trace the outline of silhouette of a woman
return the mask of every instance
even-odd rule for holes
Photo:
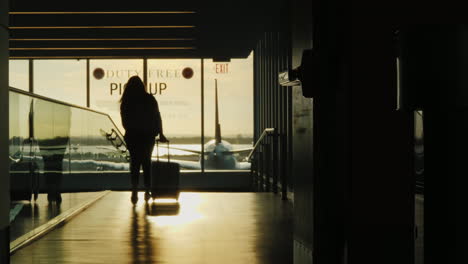
[[[125,132],[124,138],[130,153],[131,161],[130,167],[132,188],[132,195],[131,199],[134,204],[139,200],[137,195],[140,166],[144,167],[143,168],[145,191],[145,200],[149,200],[151,196],[150,192],[151,182],[151,157],[155,142],[155,137],[159,135],[159,140],[163,142],[168,142],[163,133],[162,122],[157,101],[153,96],[146,92],[145,86],[141,79],[137,76],[133,76],[128,81],[126,85],[122,96],[120,100],[120,110],[122,122]]]

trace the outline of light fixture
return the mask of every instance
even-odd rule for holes
[[[279,84],[282,86],[299,86],[301,85],[301,81],[299,79],[299,74],[297,70],[298,69],[289,69],[291,70],[284,71],[279,73]]]
[[[278,77],[278,81],[281,86],[301,86],[302,90],[303,96],[309,98],[313,97],[313,93],[311,81],[312,75],[318,71],[317,58],[313,59],[314,53],[312,49],[307,49],[303,51],[303,52],[300,66],[294,69],[289,69],[285,71],[279,73]]]
[[[214,62],[230,62],[231,60],[231,58],[227,57],[215,57],[211,60]]]

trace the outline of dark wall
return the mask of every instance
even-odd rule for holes
[[[292,166],[292,93],[291,89],[280,86],[278,82],[278,73],[289,68],[291,63],[291,52],[289,15],[283,11],[288,9],[288,1],[282,1],[279,5],[275,6],[275,11],[271,13],[270,22],[266,30],[257,43],[254,53],[254,133],[255,142],[259,139],[266,128],[274,128],[275,132],[265,137],[257,150],[252,164],[254,189],[258,191],[270,191],[281,194],[283,199],[290,198],[293,190],[293,182],[291,170]]]
[[[349,56],[346,52],[346,31],[349,26],[343,17],[345,8],[337,1],[329,0],[327,1],[315,1],[312,10],[314,20],[313,29],[315,59],[317,67],[309,70],[307,74],[311,74],[314,80],[311,86],[304,88],[313,90],[314,99],[313,114],[314,135],[313,140],[314,144],[313,151],[314,155],[313,196],[314,221],[313,226],[313,263],[342,263],[345,258],[345,210],[347,177],[350,168],[347,154],[348,142],[349,102],[346,98],[349,94],[348,87],[349,75],[347,68],[349,61]]]
[[[466,150],[468,146],[467,133],[468,125],[467,82],[466,73],[468,69],[467,51],[468,27],[464,25],[440,25],[416,25],[404,27],[400,32],[402,83],[402,88],[407,94],[406,106],[410,109],[419,109],[424,111],[423,129],[424,133],[424,194],[423,199],[424,211],[424,255],[425,263],[468,263],[466,252],[467,246],[466,238],[467,230],[466,226],[467,218],[465,206],[467,200],[465,188],[467,184],[466,175]]]
[[[9,173],[9,166],[8,149],[9,143],[8,139],[9,135],[8,109],[9,109],[8,98],[8,57],[9,37],[7,28],[9,24],[8,15],[9,6],[7,1],[0,1],[0,263],[9,263],[9,210],[10,206]]]
[[[312,48],[312,34],[311,3],[305,0],[297,1],[288,1],[284,0],[271,15],[275,17],[272,22],[258,42],[254,51],[255,83],[254,95],[255,105],[255,139],[259,138],[265,128],[276,128],[275,136],[270,136],[264,141],[258,152],[253,164],[254,172],[254,190],[275,192],[280,193],[283,199],[288,199],[294,203],[294,221],[295,255],[301,255],[302,259],[295,257],[295,263],[309,263],[312,257],[313,227],[313,209],[312,205],[313,197],[312,187],[313,163],[313,100],[302,96],[302,87],[281,87],[278,82],[278,72],[298,67],[301,63],[303,50]]]
[[[415,229],[414,204],[415,184],[413,172],[413,140],[414,132],[413,109],[400,108],[398,95],[408,95],[398,89],[396,59],[398,55],[397,32],[408,25],[428,25],[467,22],[461,7],[402,1],[381,2],[324,0],[295,0],[289,2],[290,54],[287,58],[289,69],[299,66],[303,49],[313,47],[316,68],[306,71],[312,81],[313,99],[302,97],[302,87],[292,87],[288,103],[292,108],[286,119],[291,132],[286,137],[292,141],[286,149],[291,150],[289,163],[294,197],[294,240],[299,249],[295,254],[294,263],[414,263]],[[443,81],[441,90],[434,90],[430,97],[437,100],[445,98],[433,94],[442,94],[456,82],[462,94],[455,98],[457,108],[439,107],[428,114],[430,121],[425,122],[425,136],[431,144],[425,146],[427,176],[427,186],[425,190],[425,257],[427,263],[465,263],[466,229],[466,218],[463,213],[465,175],[466,130],[465,81],[464,75],[465,63],[447,63],[447,51],[453,55],[453,49],[441,49],[429,52],[420,48],[418,56],[424,60],[416,71],[429,83],[424,85],[418,80],[411,86],[422,88],[411,95],[421,99],[422,93],[440,82],[438,72],[423,71],[420,66],[434,65],[459,76]],[[274,119],[275,107],[270,91],[278,88],[274,82],[277,68],[268,66],[271,61],[265,60],[260,68],[259,86],[268,88],[256,94],[260,108],[258,112]],[[443,32],[432,32],[418,47],[433,47],[436,40],[448,41]],[[465,58],[464,44],[467,38],[463,35],[459,40],[449,40],[464,50],[456,58]],[[272,38],[264,38],[260,45],[270,46]],[[272,127],[277,123],[268,121]]]
[[[411,113],[397,108],[397,83],[394,26],[379,19],[372,20],[364,14],[366,9],[352,13],[351,9],[340,1],[316,1],[312,3],[298,0],[292,6],[292,55],[293,66],[298,66],[301,48],[311,48],[312,39],[318,67],[306,72],[313,76],[313,100],[303,98],[298,87],[294,88],[293,101],[293,157],[295,224],[295,238],[313,250],[313,263],[363,263],[367,260],[382,263],[411,263],[413,259],[414,235],[412,159],[412,126]],[[313,21],[303,19],[307,12],[313,15]]]
[[[292,87],[292,105],[293,155],[292,171],[294,191],[294,237],[296,241],[302,244],[311,250],[313,246],[313,194],[312,190],[313,174],[313,131],[314,127],[313,120],[313,99],[303,97],[301,87]],[[312,49],[312,1],[297,0],[291,2],[291,29],[292,67],[295,68],[301,64],[303,49]]]
[[[258,159],[268,162],[257,162],[258,168],[255,172],[255,183],[257,190],[281,193],[283,198],[287,198],[294,203],[294,228],[295,254],[301,256],[295,258],[295,263],[309,263],[312,259],[313,237],[313,153],[313,99],[303,97],[301,87],[281,87],[278,83],[278,72],[298,67],[301,63],[303,49],[312,49],[312,5],[310,1],[299,0],[297,1],[284,1],[275,14],[276,18],[259,41],[255,50],[255,137],[258,138],[265,128],[272,127],[277,129],[278,148],[275,148],[275,140],[273,136],[266,140],[260,150]],[[278,188],[275,188],[275,175],[278,175]]]
[[[371,24],[363,17],[353,21],[351,44],[352,52],[350,94],[350,150],[350,162],[348,215],[347,224],[350,263],[360,263],[361,261],[381,259],[381,263],[413,263],[414,225],[412,161],[412,113],[397,109],[397,97],[394,28],[381,23]]]

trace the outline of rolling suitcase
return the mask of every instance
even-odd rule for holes
[[[174,162],[170,162],[169,143],[168,144],[168,158],[167,162],[163,161],[159,159],[159,141],[156,141],[157,153],[157,159],[152,161],[152,167],[151,174],[152,172],[151,187],[151,194],[153,199],[160,198],[171,198],[178,199],[180,191],[179,190],[179,184],[180,168],[179,164]]]

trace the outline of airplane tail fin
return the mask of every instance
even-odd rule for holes
[[[216,144],[217,144],[221,143],[221,129],[219,121],[219,117],[218,102],[218,94],[217,83],[217,79],[215,79],[215,136]]]

